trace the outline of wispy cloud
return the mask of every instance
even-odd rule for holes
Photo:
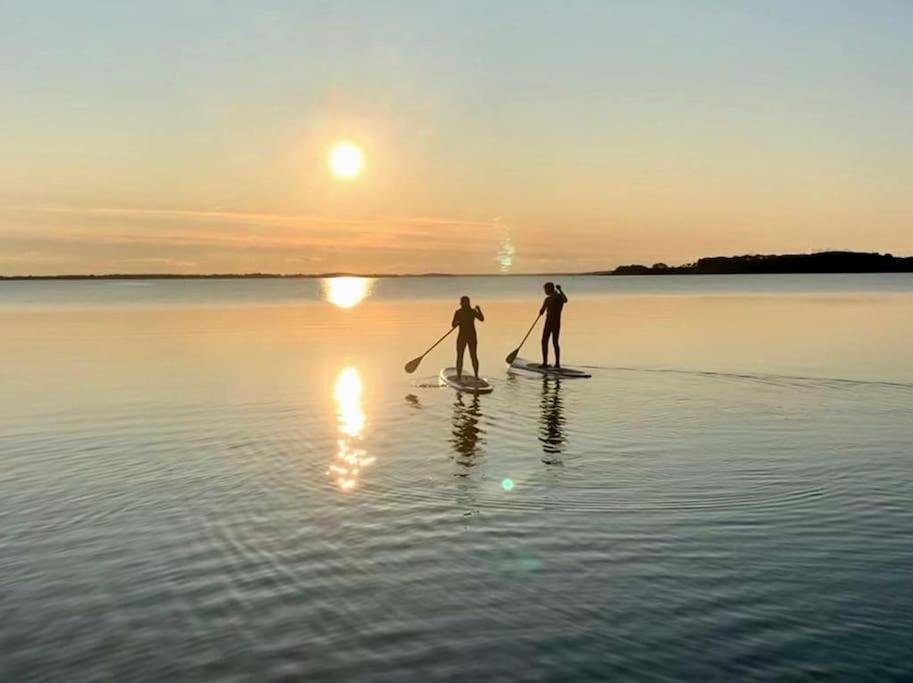
[[[37,251],[21,251],[23,252],[0,253],[0,262],[5,263],[47,263],[64,262],[71,259],[65,255],[48,253]]]
[[[207,222],[220,221],[246,224],[251,223],[260,224],[285,225],[289,227],[297,227],[303,225],[333,225],[366,226],[403,225],[471,227],[489,227],[499,219],[485,220],[473,220],[426,216],[392,216],[345,218],[306,214],[292,214],[222,210],[168,209],[160,209],[135,207],[5,207],[9,209],[30,211],[36,213],[94,216],[153,217],[176,219],[190,219]]]
[[[115,263],[132,265],[136,264],[140,265],[144,264],[168,267],[174,267],[181,268],[194,267],[198,264],[192,261],[180,260],[164,257],[152,257],[148,258],[136,258],[118,259]]]
[[[76,269],[97,271],[109,268],[179,270],[274,270],[315,268],[396,271],[394,264],[410,264],[406,270],[478,271],[489,267],[502,242],[504,225],[493,219],[480,220],[434,216],[406,216],[342,217],[228,210],[168,209],[136,207],[0,206],[0,235],[16,258],[10,269],[33,272],[28,263],[38,264],[24,252],[47,251],[70,255]],[[17,243],[23,251],[16,253],[11,247]]]
[[[307,257],[286,257],[283,261],[290,263],[319,263],[324,261],[323,257],[313,256]]]
[[[361,218],[342,218],[310,215],[216,210],[46,206],[15,209],[45,216],[66,216],[75,219],[42,226],[44,235],[59,242],[91,241],[113,244],[216,247],[250,249],[303,249],[307,248],[348,249],[395,249],[407,252],[432,248],[465,252],[487,248],[483,240],[500,238],[491,228],[497,223],[489,220],[471,220],[429,216],[396,216]],[[9,234],[23,234],[29,232],[27,225],[5,227]]]

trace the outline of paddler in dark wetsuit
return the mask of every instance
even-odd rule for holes
[[[560,368],[560,351],[559,340],[562,310],[568,300],[560,285],[555,286],[552,282],[548,282],[543,286],[546,296],[540,309],[540,315],[546,314],[541,343],[542,353],[542,368],[548,368],[548,343],[550,336],[554,347],[555,357],[555,368]]]
[[[463,360],[466,347],[468,346],[475,377],[479,378],[479,363],[477,353],[477,335],[475,327],[475,320],[484,321],[484,316],[479,306],[471,307],[469,296],[462,296],[460,300],[460,307],[454,314],[451,327],[459,327],[456,345],[457,355],[456,364],[457,376],[462,377]]]

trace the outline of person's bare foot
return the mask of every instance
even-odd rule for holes
[[[549,367],[547,363],[543,363],[538,365],[538,367],[542,369],[546,369]]]

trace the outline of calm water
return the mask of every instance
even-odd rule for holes
[[[898,679],[913,676],[913,354],[913,277],[889,276],[562,278],[569,297],[563,334],[565,362],[592,367],[593,379],[561,382],[505,374],[503,360],[536,315],[539,278],[456,279],[0,283],[0,680],[608,680]],[[436,387],[436,371],[452,362],[450,339],[410,377],[401,366],[446,330],[459,294],[471,294],[488,316],[480,328],[482,365],[496,392],[477,399]],[[535,357],[535,336],[523,356]]]

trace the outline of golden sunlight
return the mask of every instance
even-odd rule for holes
[[[373,463],[373,458],[367,456],[366,451],[358,446],[358,442],[361,438],[365,427],[366,418],[362,405],[362,397],[363,387],[361,377],[357,369],[353,367],[346,367],[337,376],[334,388],[334,398],[337,405],[337,417],[339,436],[337,440],[337,451],[334,459],[329,468],[329,474],[341,490],[346,491],[352,490],[357,486],[361,469]]]
[[[367,278],[346,276],[324,279],[324,296],[327,301],[341,308],[352,308],[363,300],[369,293],[371,280]]]
[[[329,161],[329,166],[331,171],[336,178],[344,180],[348,180],[356,178],[362,172],[364,164],[364,156],[362,150],[357,146],[349,142],[340,142],[334,146],[330,152]]]
[[[337,377],[334,389],[334,397],[338,407],[339,427],[341,433],[350,437],[360,436],[364,428],[365,416],[361,406],[361,399],[363,388],[359,372],[353,367],[347,367],[341,371]]]

